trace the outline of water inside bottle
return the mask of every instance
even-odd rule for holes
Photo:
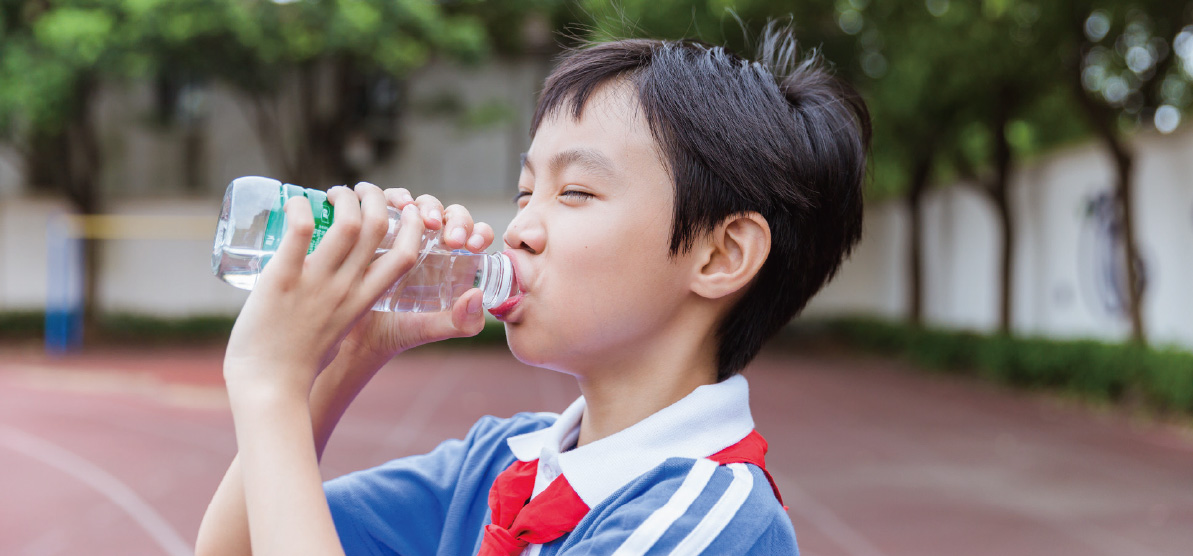
[[[372,309],[384,311],[419,312],[436,312],[450,309],[455,300],[472,288],[482,286],[486,274],[497,271],[488,257],[475,255],[464,251],[450,251],[435,249],[426,252],[422,262],[410,271],[381,296]],[[255,285],[263,267],[274,253],[258,249],[230,248],[221,249],[219,268],[221,272],[218,277],[231,285],[241,289],[252,290]],[[386,251],[378,250],[378,257]]]
[[[226,192],[214,243],[212,258],[212,273],[227,283],[238,288],[250,290],[256,286],[260,273],[275,253],[284,225],[281,206],[287,192],[306,196],[325,211],[330,210],[318,192],[311,192],[267,178],[245,177],[233,181]],[[423,249],[419,263],[383,294],[373,308],[380,311],[429,312],[448,310],[456,299],[475,286],[483,288],[483,307],[490,308],[502,302],[518,289],[511,262],[503,255],[474,254],[467,251],[445,249],[439,242],[439,231],[425,230],[422,239]],[[390,227],[376,251],[376,257],[385,254],[395,241],[400,214],[390,206]],[[311,249],[320,241],[317,235],[312,238]]]
[[[465,251],[450,251],[434,249],[427,252],[422,262],[412,269],[383,295],[374,306],[374,310],[408,312],[433,312],[449,310],[453,302],[470,289],[481,286],[487,263],[487,257],[474,255]]]

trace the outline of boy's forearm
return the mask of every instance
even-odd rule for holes
[[[252,552],[258,555],[343,554],[323,489],[315,446],[309,401],[284,392],[263,391],[243,393],[231,396],[237,439],[240,447],[239,460],[243,481],[247,514],[251,529]]]
[[[344,412],[367,383],[384,364],[385,360],[361,360],[349,352],[342,352],[317,378],[310,397],[310,417],[317,456],[320,460],[327,442]],[[234,556],[250,554],[250,539],[243,478],[239,454],[232,461],[211,502],[200,525],[196,550],[197,555],[223,555]]]
[[[316,451],[320,461],[327,443],[346,410],[376,373],[389,360],[376,358],[365,359],[343,348],[337,356],[318,376],[313,386],[310,398],[310,411]]]
[[[240,467],[238,454],[232,461],[214,495],[200,524],[196,546],[196,556],[246,556],[251,554],[247,512],[245,505],[244,487]]]

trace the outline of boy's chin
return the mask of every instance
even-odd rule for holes
[[[505,324],[507,345],[511,353],[517,360],[526,365],[558,371],[567,372],[564,365],[555,349],[558,345],[558,338],[533,338],[528,335],[525,330],[519,330],[517,324]]]

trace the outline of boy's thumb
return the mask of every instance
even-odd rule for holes
[[[478,289],[472,289],[460,297],[453,305],[451,309],[450,319],[437,319],[430,332],[433,337],[445,339],[447,338],[475,336],[483,329],[485,322],[482,304],[483,293]]]

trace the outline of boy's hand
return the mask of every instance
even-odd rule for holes
[[[430,313],[389,313],[368,311],[354,327],[345,339],[342,350],[345,355],[379,365],[405,350],[424,344],[455,337],[473,336],[480,332],[485,322],[481,305],[482,291],[474,288],[460,297],[449,311]],[[404,188],[385,189],[384,194],[390,205],[403,210],[412,205],[417,208],[427,229],[440,231],[440,242],[450,249],[465,249],[475,253],[483,252],[494,240],[494,230],[486,223],[475,223],[469,211],[460,205],[452,205],[445,208],[434,196],[422,195],[416,199]]]
[[[402,212],[401,225],[391,250],[374,261],[375,251],[389,228],[385,194],[378,187],[362,182],[353,190],[343,187],[332,188],[327,195],[335,210],[334,223],[312,254],[306,254],[313,231],[313,218],[306,198],[291,199],[286,203],[287,229],[276,253],[260,275],[233,328],[225,357],[224,372],[230,395],[254,391],[306,400],[316,376],[335,356],[343,339],[384,291],[417,263],[424,223],[415,205],[408,205]]]

